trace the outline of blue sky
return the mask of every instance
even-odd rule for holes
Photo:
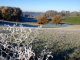
[[[68,11],[68,10],[72,12],[73,11],[78,11],[79,13],[80,7],[80,0],[0,0],[0,6],[8,6],[17,7],[21,8],[22,11],[28,11],[32,12],[30,11],[35,12],[45,12],[49,10],[54,10],[58,11],[58,12],[63,10]]]

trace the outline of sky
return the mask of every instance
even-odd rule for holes
[[[0,0],[0,6],[5,6],[18,7],[23,11],[36,12],[45,12],[49,10],[54,10],[59,12],[63,10],[68,11],[72,11],[70,12],[75,11],[79,12],[80,8],[80,0]]]

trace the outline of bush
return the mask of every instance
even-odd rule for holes
[[[55,24],[59,24],[61,20],[59,15],[58,15],[54,16],[54,18],[52,19],[52,23]]]
[[[38,18],[38,24],[48,23],[49,22],[45,16],[42,16]]]

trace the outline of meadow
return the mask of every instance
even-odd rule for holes
[[[62,19],[66,19],[64,20],[63,20],[59,23],[71,24],[80,24],[80,16],[71,16],[67,17],[61,17]],[[49,23],[52,23],[52,21],[49,21]]]
[[[73,25],[65,27],[59,28],[46,28],[44,29],[43,27],[42,31],[39,36],[39,40],[43,42],[40,44],[39,45],[43,44],[42,45],[41,49],[44,45],[45,47],[45,43],[49,41],[48,46],[48,50],[53,52],[53,54],[54,60],[59,60],[57,59],[64,60],[73,60],[80,59],[80,49],[79,51],[80,47],[80,43],[79,45],[80,41],[80,36],[79,38],[80,34],[80,26],[78,25],[74,25],[72,26]]]
[[[34,40],[32,44],[32,51],[33,49],[36,55],[36,57],[39,57],[41,54],[42,50],[47,49],[46,52],[52,52],[53,58],[55,60],[79,60],[80,58],[80,25],[71,25],[64,27],[50,28],[41,28],[41,31],[39,31],[39,34],[38,34],[36,39],[38,39],[38,41]],[[1,32],[6,33],[8,34],[8,32],[2,30],[3,27],[0,27],[0,33],[3,33]],[[31,28],[34,29],[36,28]]]
[[[80,24],[80,17],[77,16],[73,17],[63,17],[66,19],[61,22],[65,23],[74,24]]]

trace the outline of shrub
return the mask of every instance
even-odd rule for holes
[[[60,16],[58,15],[54,16],[54,18],[52,19],[52,23],[55,24],[59,24],[61,20]]]
[[[49,22],[45,16],[42,16],[38,18],[38,24],[48,23]]]

